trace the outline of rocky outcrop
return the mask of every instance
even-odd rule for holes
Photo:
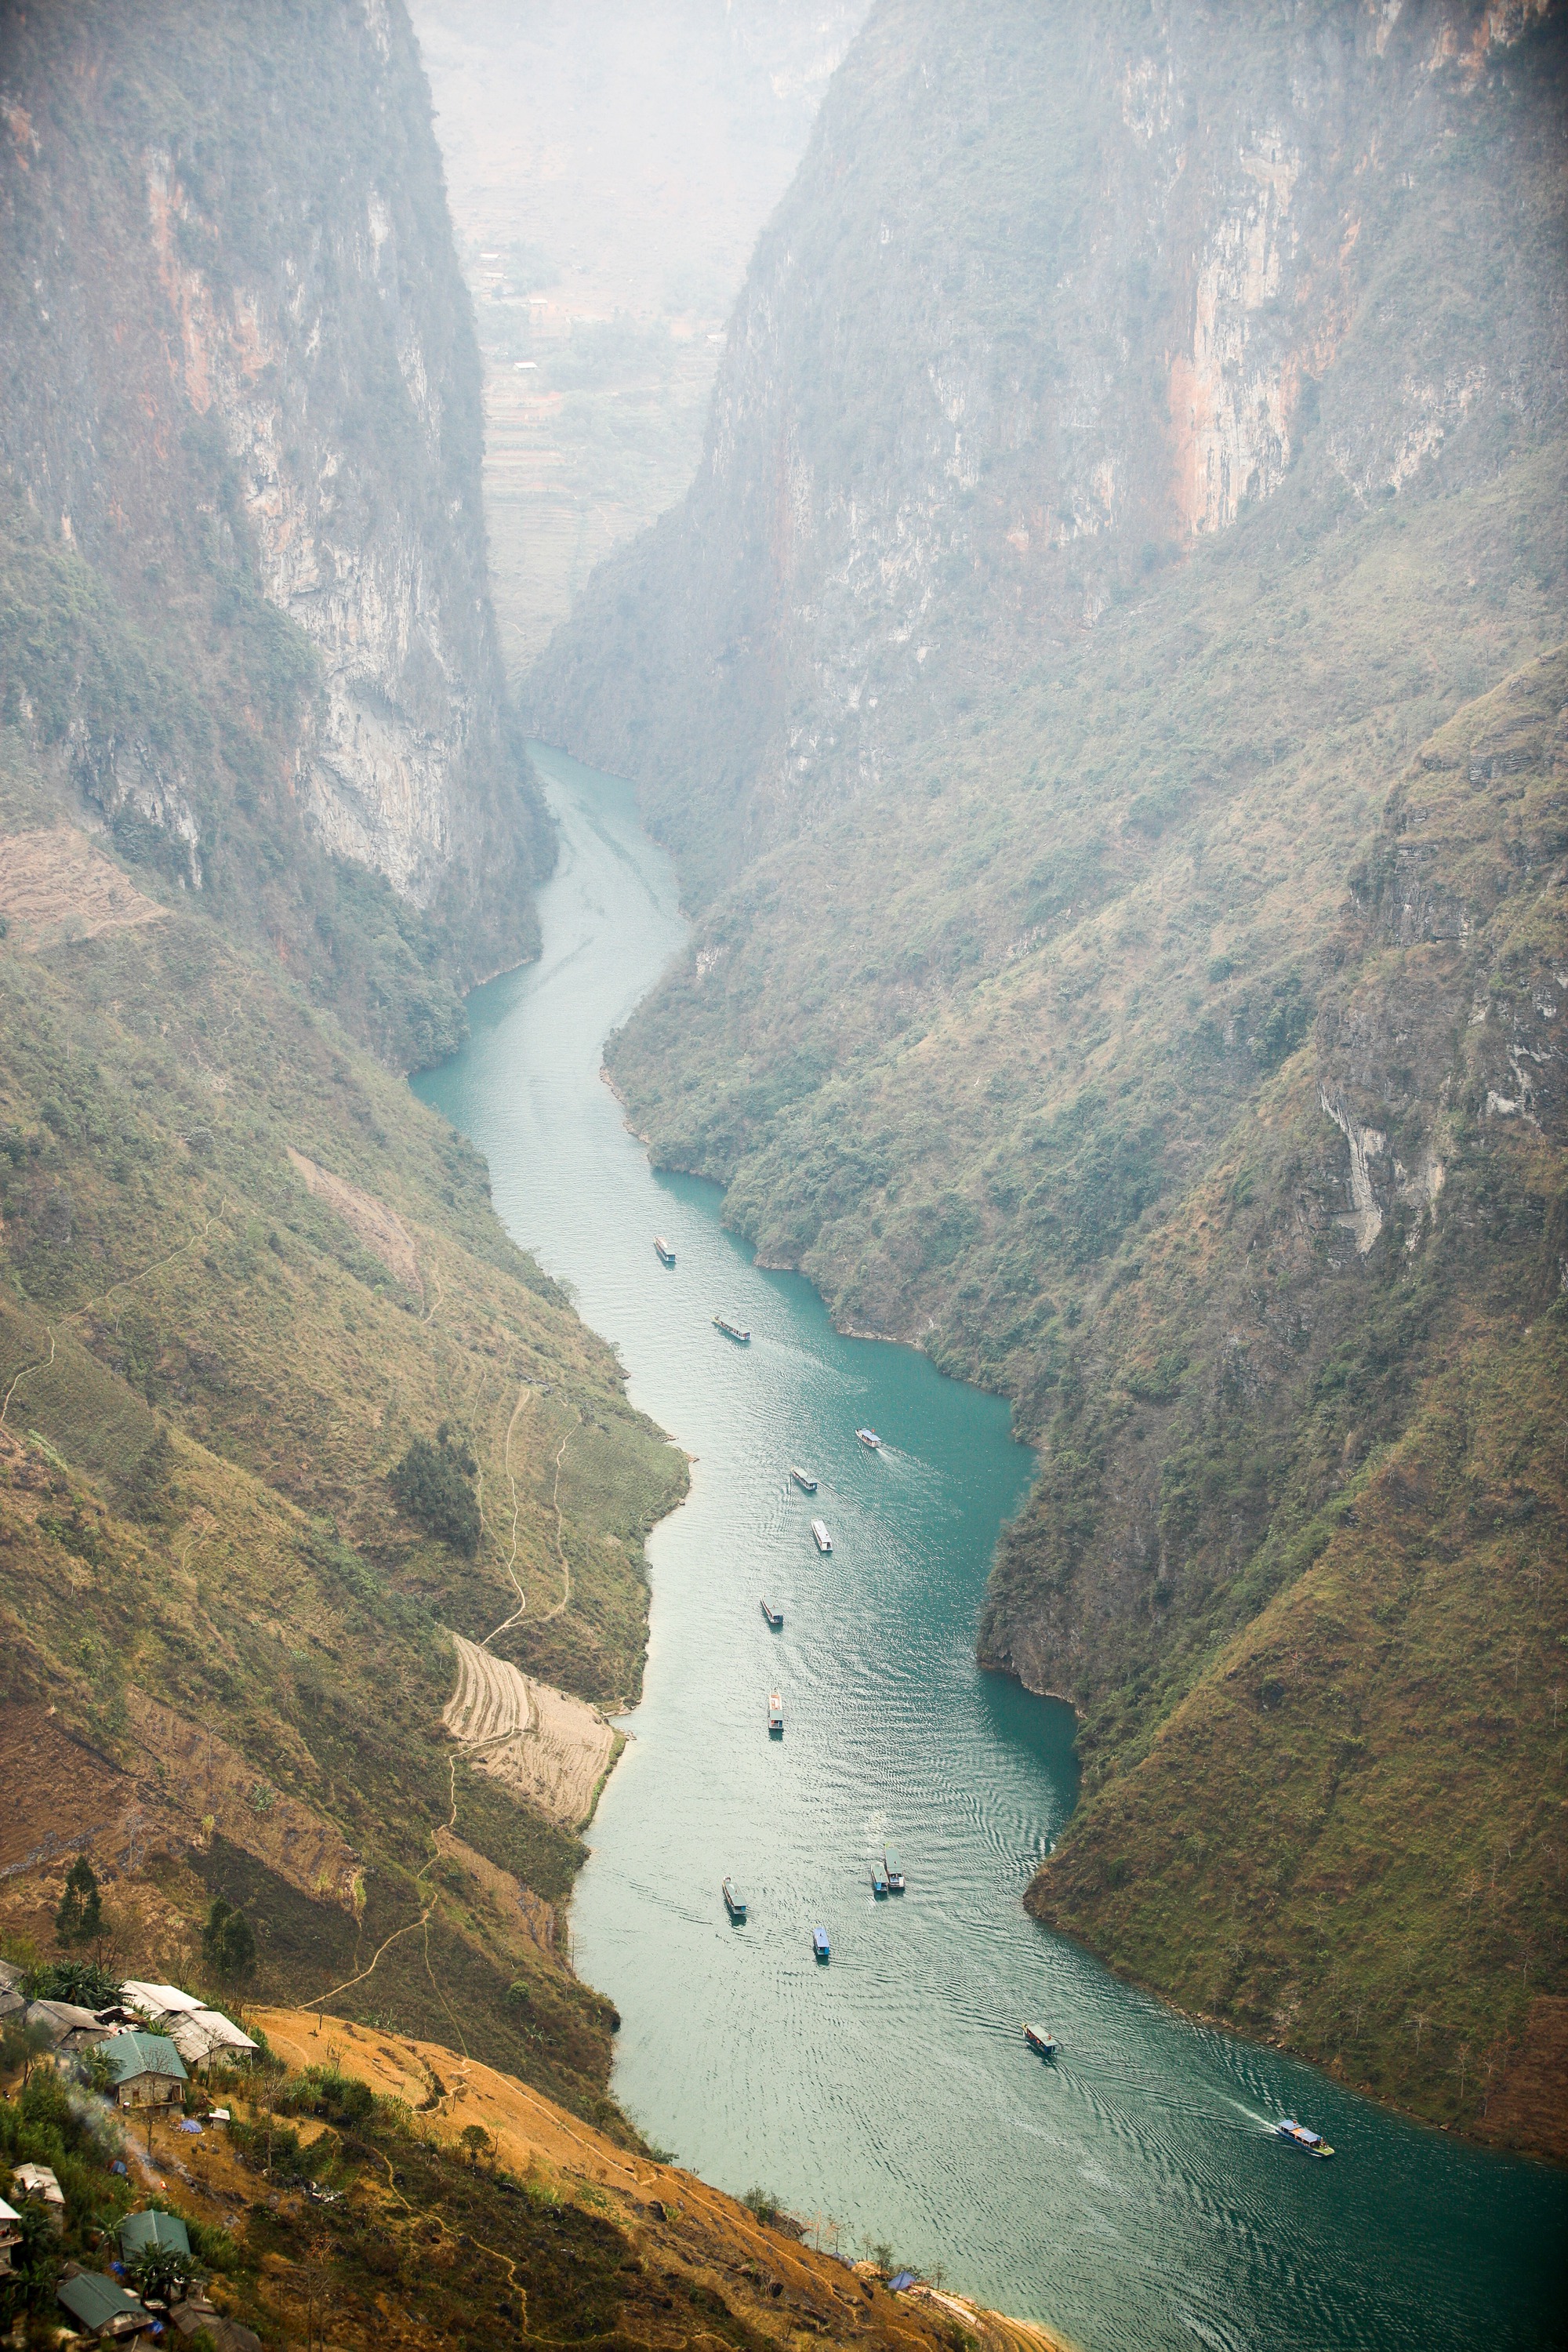
[[[81,800],[110,823],[131,816],[174,847],[181,878],[203,887],[215,841],[268,792],[324,855],[374,868],[406,899],[469,932],[469,977],[526,945],[542,828],[522,755],[511,740],[488,592],[480,493],[479,369],[468,299],[458,276],[418,55],[399,0],[290,9],[258,41],[254,16],[236,5],[91,6],[7,11],[0,36],[0,205],[9,365],[0,394],[0,465],[47,544],[80,559],[189,688],[237,688],[218,737],[226,790],[188,742],[86,690],[34,731],[52,740]],[[10,715],[38,714],[22,679]]]
[[[1359,510],[1453,463],[1484,479],[1496,452],[1453,439],[1478,413],[1540,425],[1563,407],[1563,277],[1551,257],[1552,101],[1538,53],[1557,37],[1542,0],[1500,9],[1433,0],[1378,10],[1319,4],[1264,19],[1193,0],[1157,14],[1114,0],[1068,12],[942,0],[882,0],[828,94],[808,158],[763,242],[732,322],[702,466],[684,507],[605,569],[534,676],[531,703],[542,732],[637,781],[698,900],[770,842],[870,786],[911,727],[952,719],[978,683],[1043,667],[1151,577],[1285,489]]]

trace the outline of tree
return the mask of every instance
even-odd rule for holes
[[[208,1969],[226,1985],[240,1987],[254,1976],[257,1965],[257,1948],[254,1933],[244,1913],[228,1906],[221,1895],[214,1898],[202,1931],[202,1951]]]
[[[0,2029],[0,2074],[8,2074],[19,2065],[24,2087],[30,2081],[34,2066],[53,2048],[47,2029],[38,2024],[24,2024],[18,2018],[6,2021]]]
[[[131,2282],[144,2303],[170,2304],[184,2293],[192,2275],[192,2265],[188,2257],[174,2248],[152,2244],[142,2249],[129,2266]]]
[[[415,1438],[388,1479],[395,1497],[406,1517],[465,1557],[477,1552],[482,1525],[475,1483],[478,1474],[478,1462],[464,1438],[453,1435],[448,1423],[440,1424],[434,1442]]]
[[[68,1948],[100,1947],[108,1933],[99,1882],[84,1852],[72,1863],[54,1923],[57,1940]]]

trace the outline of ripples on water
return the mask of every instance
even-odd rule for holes
[[[1028,1921],[1019,1897],[1074,1801],[1070,1715],[974,1668],[973,1633],[996,1528],[1026,1492],[1030,1457],[1009,1440],[1005,1404],[940,1378],[912,1352],[839,1339],[805,1282],[763,1272],[720,1226],[709,1187],[652,1174],[597,1076],[601,1041],[646,991],[682,939],[668,866],[639,831],[624,788],[542,753],[563,838],[561,870],[543,896],[543,959],[475,997],[470,1048],[419,1087],[487,1151],[500,1213],[623,1352],[634,1398],[697,1456],[690,1500],[651,1539],[655,1602],[644,1700],[599,1811],[573,1916],[578,1966],[622,2011],[616,2090],[651,2138],[731,2190],[764,2184],[802,2212],[834,2217],[850,2251],[861,2232],[1003,2307],[1049,2320],[1093,2347],[1540,2347],[1552,2342],[1564,2194],[1560,2177],[1491,2160],[1383,2114],[1274,2053],[1192,2027]],[[1271,2138],[1273,2118],[1299,2110],[1342,2151],[1317,2166]],[[868,1863],[888,1839],[900,1848],[910,1892],[875,1901]],[[1065,2054],[1047,2067],[1021,2041],[1026,2017],[1057,2032]],[[731,1872],[752,1906],[745,1927],[730,1925],[719,1892]],[[779,1687],[786,1708],[783,1742],[766,1737],[766,1695]],[[713,1330],[715,1311],[752,1328],[749,1349]],[[807,1533],[812,1515],[827,1520],[836,1549],[820,1559]],[[818,1474],[816,1497],[786,1486],[791,1461]],[[829,1928],[832,1964],[814,1963],[809,1933]],[[875,1458],[853,1436],[866,1423],[888,1442]],[[653,1255],[656,1230],[676,1245],[673,1273]],[[786,1617],[773,1633],[759,1610],[763,1593]]]

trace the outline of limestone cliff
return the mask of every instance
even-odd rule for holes
[[[542,732],[638,781],[700,898],[763,845],[869,788],[909,726],[946,720],[981,684],[1046,664],[1163,569],[1277,495],[1287,480],[1352,513],[1455,463],[1481,473],[1496,452],[1451,453],[1455,432],[1479,413],[1532,432],[1563,409],[1563,283],[1552,211],[1527,184],[1556,151],[1550,84],[1536,75],[1546,0],[1481,8],[1458,0],[1235,10],[1194,0],[1154,10],[1117,0],[1065,11],[954,0],[882,0],[826,97],[809,155],[763,241],[731,325],[700,471],[683,508],[605,570],[535,675],[531,701]]]
[[[47,712],[37,675],[13,662],[6,684],[85,805],[132,851],[152,833],[159,859],[194,887],[211,886],[213,858],[253,821],[274,845],[292,828],[319,856],[370,867],[446,932],[459,979],[509,961],[532,936],[529,887],[544,843],[539,807],[509,726],[484,567],[479,364],[469,307],[456,265],[426,90],[400,0],[310,5],[268,16],[187,0],[138,0],[110,9],[64,5],[5,10],[0,25],[0,210],[8,368],[0,393],[0,457],[30,575],[51,555],[75,583],[76,609],[96,595],[210,704],[230,689],[216,745],[172,726],[168,704],[140,711],[77,666]]]

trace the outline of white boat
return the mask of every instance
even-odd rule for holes
[[[825,1523],[819,1518],[813,1518],[810,1524],[812,1537],[819,1552],[826,1555],[832,1552],[832,1541]]]
[[[872,1452],[881,1451],[882,1441],[878,1433],[869,1428],[857,1428],[856,1435],[864,1447]]]
[[[784,1728],[784,1718],[782,1696],[776,1692],[770,1695],[768,1705],[768,1729],[771,1736],[782,1737]]]

